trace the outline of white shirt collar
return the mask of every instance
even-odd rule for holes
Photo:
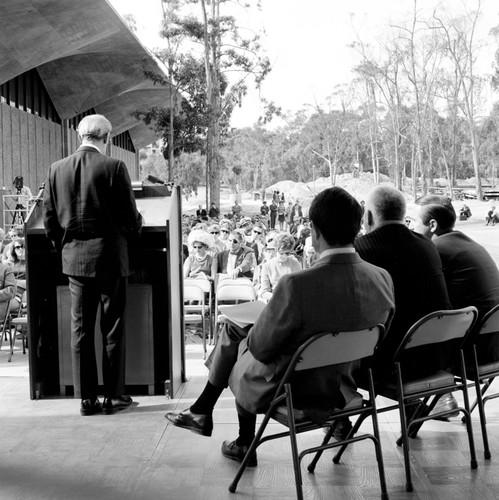
[[[355,248],[353,247],[343,247],[339,248],[333,248],[325,250],[320,254],[319,258],[321,259],[326,256],[331,255],[340,254],[355,253]]]
[[[80,148],[84,147],[88,147],[92,148],[96,150],[100,153],[101,152],[100,149],[96,146],[92,144],[87,143],[80,145]]]

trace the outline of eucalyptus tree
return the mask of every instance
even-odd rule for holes
[[[429,27],[439,32],[442,36],[442,49],[445,56],[453,66],[451,70],[455,77],[456,90],[455,94],[456,102],[467,123],[471,147],[471,155],[476,182],[477,199],[483,200],[481,181],[479,152],[480,144],[478,129],[477,118],[481,104],[480,95],[485,82],[483,77],[477,74],[476,63],[482,47],[477,32],[478,25],[482,12],[483,0],[476,0],[474,9],[469,11],[464,4],[464,13],[456,15],[454,9],[451,13],[443,10],[435,11]]]

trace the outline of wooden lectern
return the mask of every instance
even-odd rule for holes
[[[138,186],[135,182],[134,189],[137,205],[143,216],[145,223],[141,236],[129,244],[131,276],[128,281],[126,332],[126,385],[128,394],[164,394],[173,398],[185,379],[184,333],[183,320],[181,206],[180,188],[176,186]],[[44,231],[42,219],[41,200],[31,208],[25,227],[27,262],[28,334],[30,381],[30,399],[37,399],[44,396],[73,394],[70,342],[70,299],[67,277],[63,275],[60,256],[53,248]],[[99,318],[96,320],[96,342],[97,364],[101,366]]]

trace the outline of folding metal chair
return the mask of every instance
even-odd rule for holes
[[[499,374],[499,361],[494,361],[481,363],[477,351],[481,342],[485,340],[488,336],[493,336],[495,341],[499,343],[499,304],[488,312],[477,324],[464,347],[466,360],[466,374],[469,380],[473,380],[475,386],[477,400],[470,406],[470,413],[478,405],[484,451],[484,459],[490,459],[491,457],[486,426],[485,403],[488,401],[499,397],[499,393],[490,394],[484,397],[485,393],[489,388],[494,380]]]
[[[301,460],[306,454],[317,453],[308,468],[309,472],[314,472],[316,464],[324,450],[339,446],[345,443],[351,443],[367,439],[372,440],[374,444],[380,479],[382,498],[388,498],[386,487],[382,453],[380,442],[374,390],[371,369],[367,368],[369,399],[365,399],[359,394],[345,409],[336,409],[332,412],[324,425],[317,424],[305,415],[303,411],[295,408],[293,404],[291,377],[298,372],[314,368],[329,366],[333,369],[335,365],[356,361],[371,356],[384,333],[384,326],[378,325],[368,329],[353,332],[323,333],[314,336],[304,343],[293,356],[251,445],[228,491],[234,492],[250,458],[258,446],[267,441],[282,437],[289,436],[291,445],[297,498],[303,499],[301,467]],[[353,437],[351,432],[344,441],[330,443],[335,419],[359,414],[362,421],[370,415],[373,423],[373,434],[365,434]],[[321,445],[304,449],[298,454],[297,434],[317,429],[323,427],[329,427]],[[271,418],[288,427],[287,431],[262,437],[267,425]]]
[[[213,312],[212,289],[212,283],[209,279],[195,278],[184,278],[184,285],[193,285],[202,288],[204,293],[205,314],[209,321],[209,337],[211,340],[213,328]],[[201,314],[202,312],[201,303],[196,304],[185,304],[184,309],[187,313],[192,314],[196,313]],[[206,340],[203,341],[204,356],[206,359]]]
[[[206,358],[206,328],[205,324],[207,317],[207,312],[209,310],[205,302],[205,293],[202,286],[196,283],[184,283],[184,324],[202,324],[202,331],[203,353],[204,358]],[[207,319],[210,320],[209,314]]]
[[[215,345],[218,338],[219,315],[224,311],[224,305],[231,305],[243,302],[255,301],[257,297],[255,290],[251,281],[247,278],[238,278],[236,279],[227,279],[219,280],[216,290],[215,296],[214,319],[214,343]]]
[[[412,326],[402,340],[394,356],[396,374],[395,379],[383,384],[376,384],[376,394],[398,401],[396,405],[379,408],[378,413],[399,409],[402,434],[397,443],[403,447],[407,491],[413,491],[411,476],[409,454],[409,437],[415,437],[417,431],[425,421],[447,415],[455,410],[448,410],[429,415],[442,395],[457,391],[463,392],[464,408],[458,408],[464,415],[468,436],[472,470],[476,469],[477,465],[472,428],[466,380],[466,372],[462,347],[465,337],[476,320],[477,310],[474,306],[461,309],[436,311],[425,316]],[[404,379],[401,358],[410,350],[425,345],[433,345],[435,349],[448,347],[450,341],[454,341],[453,347],[460,377],[456,377],[444,367],[425,377],[408,380]],[[406,407],[412,407],[416,409],[411,417],[407,418]],[[333,460],[338,461],[347,445],[344,445]],[[358,427],[357,422],[352,430],[356,431]]]
[[[5,325],[6,330],[9,335],[10,345],[10,352],[8,360],[10,362],[14,353],[15,342],[17,338],[21,338],[22,344],[23,354],[26,354],[27,341],[28,325],[26,294],[26,280],[16,280],[16,290],[14,298],[10,301],[7,315]],[[13,308],[13,304],[17,304],[17,308]]]

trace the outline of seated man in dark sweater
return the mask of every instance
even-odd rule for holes
[[[396,310],[390,327],[378,353],[375,374],[379,377],[389,376],[392,367],[390,362],[397,347],[409,328],[418,320],[427,314],[436,310],[449,309],[450,305],[440,258],[437,250],[428,239],[412,231],[405,225],[406,203],[403,194],[395,188],[387,186],[381,186],[374,189],[368,197],[364,217],[364,224],[367,234],[356,239],[355,247],[361,258],[390,272],[394,285]],[[419,377],[431,372],[440,364],[443,353],[436,354],[433,349],[427,353],[420,352],[418,356],[404,360],[403,373],[406,378]],[[421,350],[428,349],[421,346]]]
[[[442,261],[443,271],[452,308],[460,308],[474,305],[478,310],[479,314],[478,320],[482,318],[484,314],[499,303],[499,269],[491,256],[485,248],[463,233],[454,229],[456,221],[456,213],[450,199],[442,196],[431,195],[416,200],[421,207],[415,223],[415,231],[429,238],[436,247]],[[478,355],[480,363],[499,361],[499,346],[493,337],[485,336],[483,340],[478,346]],[[440,399],[441,404],[458,406],[451,393]]]

